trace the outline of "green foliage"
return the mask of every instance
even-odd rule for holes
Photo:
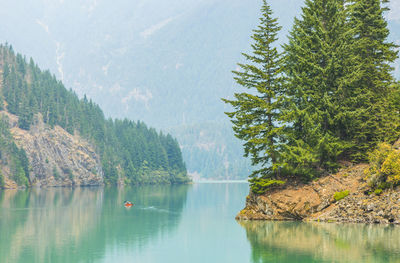
[[[0,172],[0,189],[4,187],[5,183],[4,181],[4,177],[1,171]]]
[[[374,189],[383,189],[396,186],[400,184],[400,151],[396,149],[390,145],[386,143],[380,143],[376,149],[369,154],[369,159],[370,165],[368,169],[366,169],[365,173],[369,182],[369,185]]]
[[[398,56],[397,46],[387,40],[389,33],[384,16],[385,9],[379,0],[356,0],[352,1],[330,0],[306,0],[301,18],[296,18],[287,44],[283,45],[284,51],[282,60],[271,45],[276,39],[277,26],[271,16],[271,11],[264,0],[263,15],[259,28],[254,35],[253,54],[245,56],[251,64],[239,65],[244,71],[235,73],[237,82],[246,89],[251,89],[249,93],[237,93],[235,101],[224,100],[233,106],[236,111],[227,114],[231,118],[236,136],[244,141],[245,155],[252,157],[253,164],[262,166],[253,173],[252,177],[260,175],[264,178],[284,178],[290,176],[299,176],[309,180],[322,174],[335,171],[339,166],[339,160],[358,162],[366,160],[368,151],[374,148],[379,141],[393,142],[400,134],[400,117],[398,113],[400,109],[400,88],[391,75],[393,69],[391,65]],[[395,174],[397,167],[393,165],[386,167],[387,173]],[[398,178],[392,175],[387,183],[397,183]]]
[[[63,170],[63,173],[68,177],[70,181],[73,181],[74,177],[72,170],[69,168],[67,168]]]
[[[25,151],[21,148],[19,149],[14,142],[10,139],[11,142],[9,148],[10,146],[10,156],[12,160],[11,165],[11,170],[12,178],[19,186],[23,186],[28,187],[29,185],[29,162],[26,155]]]
[[[382,141],[394,142],[399,137],[399,129],[398,100],[396,96],[400,89],[394,85],[394,79],[392,75],[393,63],[398,56],[397,46],[392,42],[388,42],[389,31],[383,13],[388,10],[382,6],[385,1],[375,0],[351,0],[348,5],[349,29],[350,39],[347,44],[347,48],[344,72],[346,73],[341,80],[345,89],[342,98],[340,121],[343,139],[348,140],[352,145],[348,152],[349,156],[356,161],[366,161],[367,153],[376,146],[377,142]]]
[[[336,201],[338,201],[348,196],[349,195],[349,191],[347,190],[339,192],[335,192],[334,196],[333,196]]]
[[[283,94],[280,61],[280,55],[274,45],[277,39],[277,34],[282,27],[278,26],[277,19],[272,17],[272,13],[271,9],[265,0],[261,9],[262,15],[258,28],[254,32],[252,38],[255,42],[252,46],[253,54],[243,54],[249,64],[238,64],[242,71],[233,71],[237,83],[245,88],[249,89],[249,93],[235,93],[236,100],[231,100],[223,99],[223,101],[233,106],[235,111],[226,113],[232,119],[233,127],[236,136],[241,140],[245,141],[244,145],[245,157],[251,157],[252,165],[261,165],[262,167],[251,174],[251,177],[257,179],[259,175],[263,178],[277,177],[278,169],[281,165],[280,150],[280,145],[282,129],[278,124],[282,115],[279,111]],[[256,188],[265,189],[264,182],[256,180],[250,183]],[[256,186],[256,181],[260,184]],[[270,167],[265,168],[266,164]]]
[[[251,191],[256,194],[263,194],[269,190],[274,188],[277,187],[284,185],[286,182],[284,181],[272,179],[260,178],[253,178],[249,180],[250,184]]]
[[[288,169],[294,174],[304,176],[317,175],[324,171],[333,171],[338,167],[337,160],[350,145],[346,141],[341,140],[340,127],[337,121],[337,117],[340,113],[340,104],[342,88],[341,78],[343,77],[343,63],[346,47],[345,43],[347,35],[346,19],[343,2],[335,0],[307,0],[301,19],[295,19],[293,28],[289,36],[289,43],[284,45],[285,53],[284,67],[287,78],[287,96],[285,106],[286,115],[284,119],[288,122],[286,150],[284,154]]]
[[[56,180],[60,179],[60,174],[57,169],[56,166],[53,166],[53,176]]]
[[[8,120],[0,118],[0,143],[1,161],[5,164],[9,164],[11,174],[11,178],[20,186],[29,186],[29,162],[25,152],[22,148],[18,148],[16,144],[14,143],[13,138],[10,132],[8,124]]]
[[[27,178],[23,169],[20,165],[15,165],[17,166],[12,167],[12,176],[13,180],[17,183],[18,186],[23,186],[28,187],[29,185],[28,179]]]
[[[26,177],[29,177],[30,171],[29,161],[26,154],[25,150],[22,148],[21,148],[17,150],[17,155],[23,170]]]
[[[11,113],[19,116],[18,126],[23,129],[28,129],[36,120],[38,112],[43,117],[43,121],[52,127],[58,125],[71,133],[77,133],[94,144],[101,157],[106,183],[115,184],[120,176],[126,176],[133,183],[152,182],[146,179],[137,180],[137,178],[149,176],[158,182],[180,182],[174,177],[187,176],[186,167],[183,161],[181,152],[178,142],[170,135],[165,135],[152,128],[148,128],[144,123],[127,120],[106,120],[102,111],[99,107],[85,96],[80,100],[74,92],[66,90],[62,83],[47,71],[42,72],[32,59],[28,65],[22,56],[13,52],[8,46],[0,46],[4,66],[3,75],[3,87],[2,92],[7,103],[7,110]],[[21,151],[21,164],[26,174],[30,173],[26,157]],[[165,180],[159,180],[158,174],[161,170]],[[142,167],[146,161],[148,167]],[[155,172],[158,176],[151,176]]]
[[[382,195],[380,194],[384,191],[381,189],[375,189],[374,191],[375,195],[379,195],[377,196]]]

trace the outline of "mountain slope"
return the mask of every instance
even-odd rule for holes
[[[188,181],[185,165],[177,141],[169,135],[162,134],[140,122],[136,123],[128,120],[106,120],[99,106],[90,101],[85,97],[81,100],[71,91],[67,91],[61,82],[57,81],[48,71],[42,72],[32,60],[28,64],[20,54],[15,55],[11,46],[0,46],[0,68],[2,73],[0,98],[9,120],[14,119],[10,122],[13,139],[7,127],[3,128],[4,146],[12,156],[23,155],[19,158],[13,156],[12,160],[24,160],[16,171],[25,179],[17,183],[21,185],[36,184],[35,178],[47,180],[50,176],[57,180],[61,179],[61,184],[81,184],[82,179],[87,184],[92,184],[90,178],[97,177],[95,184],[102,183],[104,170],[104,181],[111,184],[134,183],[180,183]],[[25,150],[14,150],[16,143]],[[26,169],[29,165],[28,158],[32,169]],[[85,139],[88,143],[82,142],[81,138]],[[28,153],[28,157],[21,158]]]

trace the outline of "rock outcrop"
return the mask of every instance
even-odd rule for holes
[[[291,220],[314,221],[337,222],[374,223],[393,223],[400,224],[400,190],[394,189],[383,191],[379,196],[371,192],[364,177],[364,170],[369,166],[365,164],[361,164],[345,168],[336,174],[327,176],[307,184],[292,184],[283,189],[278,189],[272,190],[263,195],[257,195],[250,193],[246,200],[246,207],[235,217],[240,220]],[[340,200],[336,201],[334,197],[335,192],[349,191],[349,195]]]
[[[82,186],[103,185],[103,173],[100,158],[92,146],[88,142],[77,135],[71,135],[62,128],[58,126],[52,128],[44,123],[40,114],[35,116],[35,122],[28,131],[20,129],[15,124],[15,118],[11,114],[7,113],[10,124],[11,130],[14,140],[18,147],[22,147],[25,151],[29,160],[30,168],[31,168],[29,181],[31,186],[43,187],[52,186]],[[6,183],[5,188],[15,188],[10,179],[6,177]]]

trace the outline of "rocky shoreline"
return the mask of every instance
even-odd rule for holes
[[[246,199],[246,206],[236,217],[237,220],[288,220],[327,222],[360,223],[400,224],[400,189],[392,189],[383,191],[382,193],[376,194],[370,190],[364,177],[364,170],[369,166],[365,164],[360,164],[353,166],[344,168],[335,174],[327,176],[306,184],[296,184],[290,185],[282,189],[275,189],[270,191],[263,195],[257,195],[250,193]],[[335,193],[342,193],[348,191],[348,195],[339,200],[334,199]]]

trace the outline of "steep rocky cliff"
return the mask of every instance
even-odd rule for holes
[[[372,193],[365,180],[364,170],[369,166],[365,164],[361,164],[342,169],[336,174],[330,175],[307,184],[293,184],[281,189],[272,190],[263,195],[257,195],[250,193],[246,200],[246,207],[237,215],[237,219],[242,220],[292,220],[315,221],[338,222],[377,223],[393,223],[400,224],[400,189],[396,189],[386,190],[379,194]],[[335,193],[344,193],[348,191],[348,195],[339,200],[334,198]]]
[[[77,135],[71,135],[59,126],[52,128],[44,123],[40,114],[35,115],[34,125],[28,130],[20,129],[17,125],[18,121],[18,117],[3,111],[1,115],[6,115],[9,121],[12,135],[17,146],[24,149],[28,158],[30,166],[29,181],[31,186],[78,186],[103,185],[103,173],[100,158],[91,144]],[[17,185],[11,178],[8,167],[2,167],[5,181],[4,188],[16,188]]]

